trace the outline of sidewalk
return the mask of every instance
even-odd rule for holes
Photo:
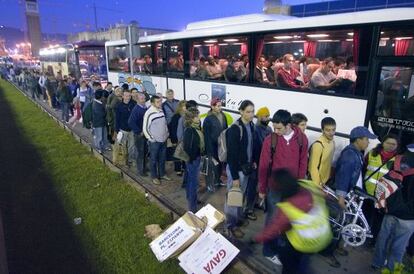
[[[124,170],[149,192],[162,200],[164,205],[171,209],[180,216],[186,211],[187,203],[185,196],[185,189],[181,188],[182,177],[177,177],[173,169],[173,162],[168,162],[166,167],[167,175],[173,179],[169,182],[162,182],[162,184],[157,186],[151,183],[150,177],[138,177],[135,167]],[[264,212],[256,209],[257,221],[250,221],[249,225],[242,230],[247,234],[242,240],[230,239],[241,251],[238,257],[251,268],[255,269],[255,273],[281,273],[281,268],[274,265],[262,256],[261,251],[261,245],[248,245],[247,241],[263,228],[264,220]],[[372,249],[366,247],[352,248],[347,247],[350,252],[349,256],[338,258],[342,266],[341,268],[332,268],[325,262],[323,257],[319,255],[315,255],[311,257],[311,267],[314,273],[375,273],[370,267],[372,255]],[[219,210],[223,211],[224,206],[225,188],[221,187],[214,193],[207,193],[203,176],[200,176],[201,180],[199,191],[199,198],[203,204],[210,203]],[[79,136],[86,142],[92,145],[92,141],[91,131],[82,127],[79,123],[72,129],[75,134]],[[56,111],[50,108],[47,103],[40,100],[35,101],[56,118],[61,119],[60,111]],[[104,152],[103,156],[107,159],[112,160],[112,152]],[[223,226],[218,229],[225,235]]]

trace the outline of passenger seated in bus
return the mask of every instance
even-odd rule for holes
[[[182,70],[182,69],[179,63],[179,58],[177,57],[170,57],[169,60],[169,70],[172,72],[181,72]]]
[[[277,77],[277,82],[280,87],[297,89],[306,90],[307,88],[306,84],[302,81],[303,77],[302,78],[298,70],[296,70],[293,66],[295,63],[295,59],[292,54],[285,54],[283,57],[283,67],[282,67],[278,70]]]
[[[312,78],[314,72],[319,68],[320,68],[321,64],[321,63],[318,58],[309,58],[310,60],[308,65],[307,66],[307,78],[310,79]]]
[[[206,67],[206,69],[208,73],[209,78],[212,79],[219,80],[223,78],[223,73],[222,69],[219,64],[217,64],[215,60],[212,56],[208,56],[207,59],[208,64]]]
[[[134,71],[135,72],[136,72],[140,73],[144,71],[143,68],[143,60],[140,58],[135,58],[133,63]]]
[[[162,74],[164,70],[163,67],[163,59],[162,57],[158,57],[156,61],[156,64],[154,68],[154,73],[157,74]]]
[[[234,65],[240,70],[241,78],[241,82],[247,82],[248,78],[249,70],[249,58],[247,54],[245,54],[241,56],[239,62],[238,62]]]
[[[194,73],[193,78],[204,80],[205,79],[209,76],[206,66],[207,62],[206,58],[202,57],[200,57],[200,58],[197,65]]]
[[[238,61],[235,57],[230,55],[230,56],[227,57],[227,64],[224,75],[226,81],[231,82],[241,82],[243,78],[244,77],[243,72],[240,68],[240,63],[238,64],[237,65],[235,64],[239,62]]]
[[[334,67],[334,60],[331,58],[326,58],[322,63],[321,67],[314,72],[311,79],[310,84],[311,89],[314,90],[324,91],[327,90],[335,90],[335,88],[339,86],[339,85],[342,80],[342,78],[337,78],[335,74],[331,71]]]
[[[338,75],[338,71],[341,70],[345,69],[346,65],[345,59],[342,57],[338,57],[334,59],[334,68],[333,66],[332,72],[336,75]]]
[[[153,72],[152,63],[152,59],[149,55],[145,55],[144,58],[143,68],[143,72],[147,74],[152,74]]]
[[[275,83],[274,75],[271,74],[273,70],[269,71],[267,67],[265,66],[266,62],[266,59],[264,55],[263,55],[259,57],[254,73],[254,81],[261,84],[266,85],[274,85]]]
[[[271,81],[274,82],[276,85],[276,74],[277,70],[274,70],[274,66],[275,66],[277,62],[277,58],[273,56],[269,56],[268,61],[265,62],[265,66],[267,67],[268,71],[268,72],[271,76],[273,80]]]
[[[349,70],[353,69],[351,70],[355,70],[354,56],[353,58],[353,56],[349,56],[346,60],[346,65],[345,69]]]

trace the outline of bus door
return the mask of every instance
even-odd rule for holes
[[[370,120],[373,131],[379,136],[380,140],[386,135],[390,133],[398,135],[401,140],[403,146],[414,142],[414,62],[402,60],[397,62],[392,62],[383,60],[379,60],[376,65],[377,71],[375,87],[372,98],[373,102]]]

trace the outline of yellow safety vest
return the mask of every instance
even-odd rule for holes
[[[311,192],[313,201],[313,207],[309,212],[305,212],[297,208],[288,202],[279,202],[277,205],[289,219],[292,228],[286,233],[286,235],[290,243],[297,251],[305,253],[316,253],[322,250],[328,246],[332,239],[332,233],[329,221],[329,214],[324,200],[322,197],[323,194],[313,185],[312,181],[301,180],[300,185]]]
[[[370,195],[374,195],[376,187],[378,180],[388,173],[389,170],[386,163],[384,166],[380,155],[379,153],[376,157],[372,155],[372,151],[371,150],[368,154],[368,158],[367,169],[364,180],[368,180],[365,183],[365,188],[368,194]],[[394,161],[396,157],[394,157],[389,161]],[[373,174],[376,170],[377,173]],[[377,171],[380,166],[381,168]]]

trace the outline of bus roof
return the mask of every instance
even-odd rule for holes
[[[219,19],[208,21],[189,24],[186,30],[179,32],[175,32],[153,35],[140,38],[138,43],[155,42],[159,41],[212,36],[226,35],[246,33],[262,31],[274,31],[288,29],[300,29],[329,26],[335,26],[372,23],[387,22],[394,22],[414,19],[414,8],[392,8],[384,9],[327,15],[298,18],[286,16],[286,17],[281,16],[272,20],[264,20],[252,23],[247,20],[247,22],[240,21],[235,24],[226,25],[212,24],[206,28],[206,22],[213,22],[220,23]],[[113,41],[115,46],[121,41]],[[226,18],[220,20],[227,22]],[[111,46],[110,42],[106,44]],[[126,45],[126,40],[124,40]]]

